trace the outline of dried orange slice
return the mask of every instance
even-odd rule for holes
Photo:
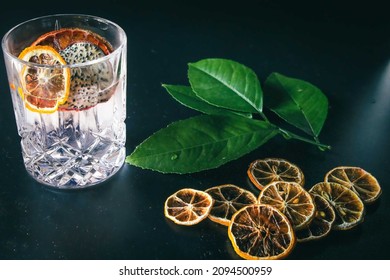
[[[223,185],[217,186],[207,189],[205,192],[209,194],[213,198],[214,202],[208,217],[213,221],[220,224],[228,226],[233,215],[237,211],[245,206],[257,203],[257,199],[254,194],[246,190],[234,185],[230,184]]]
[[[297,230],[302,228],[309,224],[314,217],[315,211],[315,205],[312,197],[300,184],[293,182],[274,182],[265,187],[260,194],[258,199],[259,203],[273,206],[282,212],[290,221],[294,229]]]
[[[314,202],[316,206],[316,210],[314,218],[309,224],[309,225],[302,229],[295,232],[298,242],[304,242],[319,239],[328,235],[331,230],[334,220],[335,222],[336,215],[334,210],[330,203],[325,199],[317,194],[313,194]]]
[[[342,185],[337,183],[322,182],[318,183],[311,188],[310,193],[317,194],[321,196],[327,200],[333,207],[335,211],[336,215],[336,219],[332,226],[332,229],[339,230],[346,230],[354,227],[364,221],[365,210],[364,205],[362,201],[357,194],[350,189]]]
[[[294,247],[296,242],[295,234],[292,226],[286,216],[282,214],[279,210],[269,205],[259,204],[246,206],[235,213],[228,228],[228,236],[236,253],[244,259],[253,260],[264,260],[281,259],[286,257],[290,254]]]
[[[376,178],[368,172],[363,169],[359,167],[351,167],[341,166],[333,169],[326,174],[325,179],[326,182],[333,182],[338,183],[350,189],[360,196],[363,202],[367,204],[371,203],[378,199],[381,193],[381,188]]]
[[[251,163],[247,171],[247,174],[250,180],[255,186],[261,190],[267,185],[273,182],[277,181],[294,182],[299,184],[303,187],[305,180],[304,175],[300,168],[294,164],[286,160],[277,158],[265,158],[267,159],[256,160]]]
[[[27,108],[33,111],[43,113],[51,113],[56,111],[59,105],[65,103],[69,94],[70,84],[70,70],[65,67],[56,67],[54,66],[66,65],[66,63],[57,51],[51,47],[47,46],[35,46],[26,48],[19,54],[19,59],[30,62],[35,64],[23,66],[21,73],[21,88],[19,91],[23,98]]]
[[[31,46],[43,45],[44,46],[50,46],[59,52],[60,51],[75,43],[82,42],[88,42],[98,46],[106,55],[112,52],[113,50],[112,46],[101,36],[89,30],[82,29],[78,28],[63,28],[56,30],[43,34],[32,43]]]
[[[168,197],[165,202],[164,211],[165,216],[174,222],[181,225],[193,225],[198,223],[207,217],[211,209],[213,202],[212,197],[208,194],[202,191],[197,190],[189,188],[185,188],[180,190]]]

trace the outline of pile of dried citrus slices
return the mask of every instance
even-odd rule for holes
[[[260,193],[258,197],[246,189],[230,184],[216,186],[203,191],[188,188],[180,190],[168,198],[165,203],[164,210],[165,216],[180,225],[194,225],[208,217],[212,221],[228,227],[228,236],[235,251],[239,256],[245,259],[263,259],[267,260],[284,258],[288,256],[295,246],[296,242],[304,242],[321,238],[329,234],[331,230],[349,230],[364,221],[365,205],[376,201],[381,193],[381,188],[376,178],[362,168],[341,166],[333,169],[326,174],[323,182],[317,183],[308,192],[304,187],[305,178],[301,168],[286,160],[277,158],[269,158],[254,161],[250,165],[247,172],[250,182],[259,189]]]

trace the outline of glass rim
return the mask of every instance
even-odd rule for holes
[[[13,27],[6,32],[2,38],[1,42],[3,53],[11,59],[17,61],[22,64],[26,66],[38,68],[47,68],[51,69],[66,68],[77,68],[89,66],[96,64],[101,63],[109,59],[118,55],[127,44],[127,37],[125,32],[121,26],[114,22],[105,18],[93,15],[72,13],[66,14],[67,13],[61,14],[54,14],[42,16],[37,17],[29,19],[18,24]],[[102,57],[92,60],[80,63],[59,65],[48,65],[31,62],[26,61],[19,58],[10,52],[8,46],[6,48],[6,40],[12,32],[21,26],[33,21],[35,21],[51,17],[65,17],[67,16],[72,16],[89,18],[104,22],[109,24],[113,26],[118,30],[121,35],[120,45],[110,53]]]

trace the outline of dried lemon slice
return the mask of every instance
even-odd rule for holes
[[[299,184],[303,187],[305,180],[304,175],[300,168],[294,164],[286,160],[277,158],[265,158],[267,159],[256,160],[251,163],[247,171],[247,174],[250,180],[255,186],[261,190],[267,185],[273,182],[277,181],[294,182]]]
[[[317,194],[313,194],[314,202],[316,206],[316,210],[314,218],[309,224],[309,225],[295,232],[298,242],[304,242],[319,239],[329,234],[336,217],[335,211],[329,202],[325,199]]]
[[[235,213],[228,228],[228,236],[236,253],[244,259],[253,260],[264,260],[281,259],[287,257],[291,252],[295,246],[296,240],[293,228],[286,216],[282,214],[279,210],[269,205],[260,204],[246,206]]]
[[[21,52],[18,58],[32,63],[23,67],[20,75],[21,77],[21,87],[18,91],[22,97],[27,108],[32,111],[42,113],[50,113],[55,112],[58,108],[58,106],[65,103],[69,94],[70,84],[70,70],[65,67],[55,67],[57,66],[66,65],[66,63],[57,51],[51,47],[47,46],[31,46],[33,47],[28,47]]]
[[[354,227],[364,221],[365,210],[364,205],[362,201],[356,193],[346,187],[342,185],[337,183],[322,182],[318,183],[311,188],[310,193],[318,194],[327,200],[333,207],[335,211],[336,215],[336,219],[332,226],[332,229],[339,230],[346,230]]]
[[[297,183],[291,182],[274,182],[265,187],[260,194],[258,199],[259,203],[272,205],[282,212],[290,221],[295,230],[301,229],[310,223],[310,221],[314,218],[315,210],[315,205],[312,197],[302,186]]]
[[[189,188],[185,188],[180,190],[168,197],[165,202],[164,211],[165,216],[174,222],[181,225],[193,225],[198,223],[207,217],[211,209],[213,202],[212,197],[205,192]]]
[[[231,218],[235,212],[247,205],[253,204],[257,203],[257,199],[254,194],[246,190],[234,185],[230,184],[226,184],[224,185],[217,186],[207,189],[205,192],[211,195],[214,201],[213,205],[210,212],[209,217],[212,221],[219,223],[223,225],[229,225]]]
[[[325,179],[326,182],[333,182],[338,183],[350,189],[360,196],[363,202],[367,204],[371,203],[378,199],[381,193],[381,188],[376,178],[368,172],[361,168],[357,167],[351,167],[341,166],[333,169],[326,174]]]

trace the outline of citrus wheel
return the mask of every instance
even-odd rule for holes
[[[26,107],[32,111],[43,113],[51,113],[56,111],[59,105],[65,103],[69,94],[70,84],[70,70],[65,67],[55,67],[57,66],[66,65],[66,63],[57,51],[51,47],[47,46],[34,46],[25,48],[20,54],[18,58],[25,61],[33,63],[33,64],[24,66],[21,71],[21,87],[18,91],[24,100]]]
[[[168,197],[165,202],[164,211],[165,216],[174,222],[181,225],[193,225],[198,223],[207,217],[211,209],[213,202],[212,197],[208,194],[202,191],[196,190],[190,188],[186,188],[180,190]]]
[[[59,52],[63,50],[69,46],[75,43],[84,42],[88,42],[93,44],[99,47],[106,55],[112,52],[113,50],[112,46],[101,36],[89,30],[82,29],[78,28],[63,28],[51,31],[42,35],[33,42],[31,46],[41,45],[46,46],[50,46]]]
[[[317,194],[313,194],[314,202],[316,206],[316,210],[315,215],[313,219],[309,224],[309,225],[295,232],[298,242],[303,242],[320,239],[320,238],[324,237],[330,233],[331,229],[336,217],[335,211],[329,202],[325,199]]]
[[[309,192],[314,194],[318,194],[327,200],[333,207],[335,211],[336,215],[335,221],[332,226],[332,229],[339,230],[346,230],[354,227],[364,221],[365,210],[364,205],[362,201],[357,194],[350,189],[342,185],[337,183],[321,182],[313,186]]]
[[[312,197],[302,186],[297,183],[291,182],[274,182],[265,187],[260,194],[258,200],[260,204],[267,204],[273,206],[282,212],[290,221],[295,231],[298,230],[309,224],[314,217],[315,211],[315,205]]]
[[[207,189],[205,192],[209,194],[213,199],[214,202],[208,217],[213,221],[220,224],[228,226],[233,215],[237,211],[243,207],[248,205],[257,203],[257,199],[254,194],[246,190],[234,185],[230,184],[226,184],[224,185],[217,186]]]
[[[351,167],[341,166],[333,169],[326,174],[325,179],[326,182],[333,182],[338,183],[350,189],[360,196],[363,202],[367,204],[371,203],[378,199],[381,193],[381,188],[376,178],[372,175],[363,169],[359,167]]]
[[[304,175],[302,171],[299,167],[292,163],[284,159],[274,158],[265,158],[267,159],[256,160],[251,163],[247,171],[247,174],[250,180],[257,188],[261,190],[267,185],[273,182],[277,181],[294,182],[299,184],[303,187],[305,180]]]
[[[286,257],[290,254],[294,247],[296,242],[295,234],[292,226],[286,216],[282,214],[279,210],[269,205],[261,204],[253,204],[242,208],[234,214],[228,228],[228,236],[236,253],[242,258],[250,260],[264,260],[281,259]]]

